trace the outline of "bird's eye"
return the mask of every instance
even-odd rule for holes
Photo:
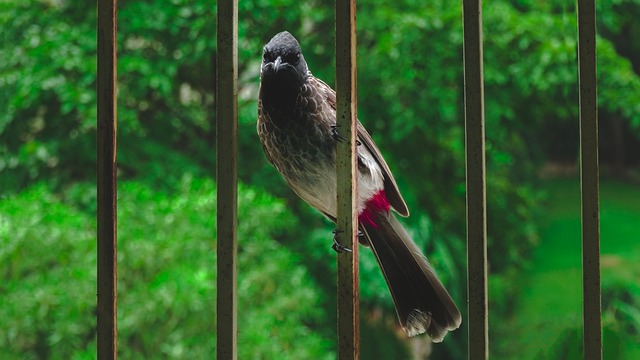
[[[287,56],[287,62],[291,64],[297,64],[299,61],[302,53],[298,52],[297,53],[291,54]]]
[[[266,48],[264,48],[263,53],[263,60],[265,61],[269,61],[271,56],[269,52]]]

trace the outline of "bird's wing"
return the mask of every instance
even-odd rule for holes
[[[370,135],[359,120],[357,123],[357,131],[358,139],[362,145],[366,147],[373,156],[381,168],[384,179],[384,186],[386,195],[392,207],[401,215],[405,217],[409,215],[409,211],[405,201],[402,196],[399,190],[396,182],[389,168],[382,155]],[[314,77],[314,79],[318,82],[320,90],[325,94],[328,103],[335,111],[336,107],[336,93],[331,87],[319,79]]]
[[[388,166],[379,150],[370,135],[361,123],[358,121],[357,128],[358,126],[358,138],[362,145],[366,147],[374,157],[380,166],[384,177],[384,183],[385,193],[392,207],[402,216],[409,216],[409,210],[399,190],[396,182]]]

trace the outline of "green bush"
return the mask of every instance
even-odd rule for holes
[[[186,314],[214,319],[196,293],[213,297],[214,264],[213,215],[201,217],[193,211],[201,199],[192,198],[184,173],[201,179],[210,175],[215,165],[215,2],[174,0],[122,1],[118,9],[118,171],[122,182],[120,211],[121,281],[121,350],[192,356],[212,351],[211,325],[186,321]],[[93,294],[95,190],[87,183],[95,181],[96,49],[95,3],[39,0],[1,2],[0,8],[4,42],[0,42],[0,183],[3,260],[7,259],[6,282],[0,289],[24,300],[1,310],[30,315],[8,320],[15,332],[3,334],[0,345],[41,350],[38,356],[71,354],[57,347],[70,346],[90,358],[94,351],[78,349],[92,338]],[[359,116],[385,154],[413,215],[405,221],[462,308],[466,289],[462,26],[460,3],[444,1],[366,0],[358,4],[358,56]],[[490,270],[501,293],[492,306],[499,318],[509,312],[514,284],[538,239],[537,211],[541,209],[536,170],[547,160],[576,161],[578,152],[575,4],[561,1],[499,0],[484,8],[485,101],[487,146],[487,203]],[[291,332],[300,335],[313,328],[310,348],[326,354],[327,339],[335,339],[334,264],[330,248],[330,225],[299,201],[264,158],[254,129],[261,48],[274,33],[287,29],[299,38],[312,71],[331,85],[334,81],[334,24],[332,4],[316,0],[239,1],[239,169],[242,182],[241,199],[261,216],[242,215],[241,260],[266,268],[254,275],[269,288],[245,289],[271,295],[270,269],[280,284],[306,284],[290,291],[293,299],[312,297],[303,327]],[[628,35],[636,33],[639,0],[604,0],[598,2],[598,55],[599,107],[602,130],[614,118],[624,122],[629,138],[639,139],[640,51]],[[362,269],[364,314],[383,308],[387,319],[395,317],[385,284],[368,250],[363,250]],[[271,310],[241,321],[256,321],[256,327],[242,329],[241,341],[263,340],[259,349],[283,346],[260,333],[260,328],[277,320],[293,326],[282,314],[293,305],[266,296],[254,300]],[[465,351],[465,329],[461,329],[435,350],[434,357],[459,358]],[[49,317],[53,305],[72,302],[75,314]],[[139,331],[138,325],[158,327],[159,341]],[[72,290],[62,281],[70,273],[80,277]],[[86,319],[83,326],[63,326],[69,317]],[[369,350],[389,345],[376,340],[366,345]],[[192,186],[214,186],[195,179]],[[212,214],[214,198],[205,207]],[[283,344],[292,339],[280,333]],[[137,300],[142,293],[156,294]]]
[[[166,194],[136,182],[122,182],[119,190],[118,323],[120,356],[129,359],[141,359],[153,357],[205,359],[215,353],[215,187],[212,181],[186,178],[174,193]],[[91,185],[79,184],[67,190],[64,196],[56,196],[42,183],[0,202],[0,261],[3,265],[0,292],[4,304],[0,309],[0,346],[4,358],[91,358],[95,352],[95,268],[96,264],[95,221],[91,213],[83,212],[81,203],[93,194]],[[239,350],[242,359],[279,358],[301,359],[325,357],[332,358],[333,339],[324,338],[315,329],[326,325],[321,295],[300,259],[274,240],[296,222],[280,201],[247,187],[241,187],[238,235],[239,241]]]

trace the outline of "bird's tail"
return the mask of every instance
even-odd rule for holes
[[[383,273],[393,298],[399,319],[403,327],[410,337],[426,332],[434,342],[441,342],[448,331],[456,330],[461,324],[461,315],[457,307],[426,259],[392,212],[376,212],[373,224],[361,223],[369,240],[372,249]]]

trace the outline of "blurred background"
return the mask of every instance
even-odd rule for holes
[[[206,359],[215,354],[215,69],[215,0],[133,0],[120,2],[118,44],[118,158],[119,162],[118,245],[118,297],[119,355],[125,359]],[[0,4],[0,246],[0,351],[2,359],[90,359],[95,357],[96,229],[96,17],[95,2],[56,0],[3,0]],[[580,359],[581,355],[580,199],[577,161],[579,146],[575,2],[556,0],[494,0],[484,4],[484,40],[490,282],[490,346],[493,359]],[[335,254],[331,247],[333,225],[298,199],[265,160],[254,126],[262,47],[277,31],[288,30],[299,39],[312,72],[329,83],[334,84],[333,5],[319,0],[253,0],[239,3],[240,146],[239,233],[239,347],[241,359],[332,359],[336,357]],[[413,215],[405,221],[462,310],[466,308],[464,142],[461,2],[457,1],[365,0],[358,1],[358,60],[359,116],[389,162]],[[640,0],[599,0],[598,5],[598,62],[601,180],[601,213],[604,359],[640,359],[640,93]],[[466,359],[466,316],[461,329],[449,334],[443,343],[431,345],[424,336],[409,340],[399,328],[387,286],[369,250],[361,251],[361,347],[363,359]]]

